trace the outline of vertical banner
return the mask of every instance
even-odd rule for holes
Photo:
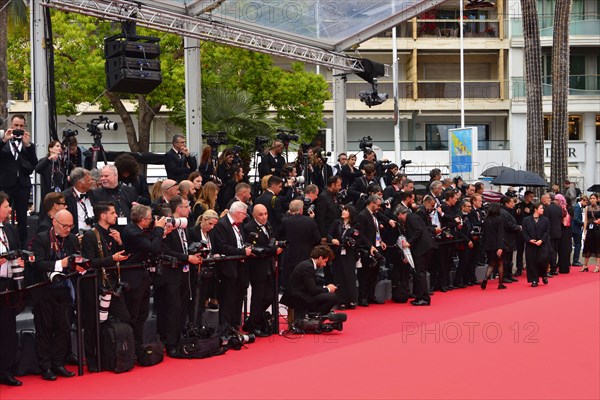
[[[465,181],[469,181],[475,179],[476,175],[474,171],[477,151],[477,127],[464,127],[466,128],[450,129],[449,132],[449,170],[451,175],[456,176],[460,175]]]

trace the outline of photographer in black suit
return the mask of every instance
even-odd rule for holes
[[[53,381],[57,379],[56,375],[71,377],[75,375],[64,367],[66,355],[68,354],[68,346],[71,323],[70,319],[72,314],[71,310],[75,297],[73,282],[69,279],[64,279],[64,274],[72,272],[74,268],[70,261],[70,256],[79,252],[79,242],[76,236],[70,233],[73,226],[73,218],[69,211],[61,210],[55,214],[50,230],[36,234],[32,241],[32,248],[36,260],[34,265],[35,281],[40,282],[51,280],[53,284],[38,289],[34,294],[34,305],[33,309],[38,359],[43,379]]]
[[[20,114],[12,115],[11,122],[11,128],[6,131],[0,142],[0,191],[4,191],[9,197],[15,214],[18,225],[19,238],[21,243],[25,243],[27,239],[27,208],[29,201],[31,189],[31,183],[30,176],[33,172],[38,162],[35,149],[35,145],[31,142],[31,134],[25,130],[25,117]]]
[[[181,221],[188,218],[190,212],[189,201],[179,196],[175,196],[169,202],[169,206],[172,212],[172,217],[176,219],[176,226],[163,240],[166,255],[176,258],[178,260],[169,266],[163,266],[162,274],[158,276],[154,293],[154,299],[157,307],[157,326],[159,335],[164,338],[167,355],[172,356],[176,355],[176,348],[189,313],[191,278],[190,270],[192,265],[199,266],[203,260],[199,254],[188,254],[188,247],[190,242],[188,230]]]
[[[348,193],[350,197],[355,203],[362,197],[367,197],[368,188],[372,185],[378,184],[375,177],[375,165],[371,163],[367,163],[361,168],[365,175],[355,178],[352,184],[348,189]]]
[[[263,318],[264,313],[273,302],[274,290],[274,278],[275,274],[274,267],[273,258],[269,256],[265,258],[252,258],[247,261],[250,283],[252,287],[252,295],[250,305],[250,315],[243,329],[259,337],[264,337],[269,336],[273,333],[267,327]],[[269,248],[273,234],[271,227],[268,221],[268,213],[266,208],[262,205],[258,204],[253,209],[252,219],[244,225],[245,238],[252,234],[257,234],[252,246],[259,246],[262,248]],[[283,248],[277,247],[276,254],[282,254]]]
[[[93,207],[89,197],[90,191],[93,183],[93,179],[90,172],[84,168],[76,167],[71,171],[70,180],[72,186],[62,192],[68,209],[72,213],[74,220],[74,226],[70,233],[77,234],[82,231],[86,231],[92,228],[94,217]]]
[[[154,222],[153,229],[151,225],[154,219],[150,207],[142,205],[134,205],[131,210],[131,221],[124,229],[122,239],[125,247],[130,256],[124,265],[138,265],[147,261],[151,257],[155,258],[161,253],[163,237],[165,231],[166,219],[162,217]],[[143,327],[149,313],[149,306],[151,279],[147,270],[143,268],[135,268],[122,271],[122,280],[127,282],[129,287],[125,294],[125,300],[130,316],[129,322],[134,333],[136,355],[142,351],[143,337]]]
[[[22,382],[14,378],[12,371],[17,349],[16,316],[18,312],[17,301],[20,301],[19,296],[7,295],[0,295],[0,384],[11,386],[21,386]],[[4,192],[0,192],[0,253],[3,253],[19,249],[19,242],[18,233],[15,227],[7,222],[12,210],[9,203],[8,195]],[[16,289],[16,282],[13,278],[13,267],[19,268],[24,268],[24,262],[20,257],[18,260],[10,261],[5,258],[0,258],[0,293],[8,290],[12,290]]]
[[[119,321],[127,323],[130,317],[122,292],[118,295],[118,273],[112,271],[107,273],[101,269],[114,266],[118,262],[124,261],[129,257],[125,253],[120,234],[116,229],[110,228],[117,223],[117,215],[113,203],[102,203],[95,204],[93,212],[95,223],[94,227],[83,235],[81,253],[83,257],[90,259],[91,265],[96,271],[100,288],[104,288],[112,293],[108,314],[112,317],[116,317]],[[85,279],[80,282],[81,288],[82,313],[84,329],[84,343],[87,368],[89,372],[98,372],[96,349],[96,310],[95,305],[98,299],[95,295],[93,279]]]
[[[174,180],[178,183],[183,180],[187,179],[191,172],[197,169],[197,162],[196,157],[190,155],[190,152],[186,144],[186,140],[184,136],[179,134],[173,136],[171,149],[165,153],[165,166],[168,178]]]
[[[131,187],[120,184],[118,180],[118,169],[113,165],[107,165],[102,168],[101,173],[101,180],[102,188],[95,189],[91,192],[90,197],[92,204],[102,201],[114,203],[118,216],[117,225],[119,229],[124,229],[130,216],[132,206],[136,205],[137,195],[136,191]]]
[[[340,176],[330,176],[327,182],[327,189],[321,192],[316,203],[315,214],[315,220],[318,226],[322,242],[326,242],[328,231],[334,221],[340,218],[341,214],[340,208],[337,202],[337,195],[341,189],[342,181]]]
[[[377,258],[377,253],[380,255],[386,249],[386,245],[382,239],[380,230],[383,229],[383,225],[378,221],[376,215],[381,208],[382,200],[380,196],[371,194],[368,198],[368,204],[366,208],[358,214],[356,221],[360,239],[359,244],[363,254],[361,260],[362,267],[358,270],[357,274],[359,285],[359,300],[358,305],[365,307],[372,303],[381,303],[375,299],[375,288],[379,273],[380,262]]]
[[[283,142],[279,140],[275,140],[269,150],[269,152],[263,155],[261,163],[259,165],[259,177],[261,178],[269,174],[277,176],[281,176],[285,163],[285,159],[282,155],[284,148]]]
[[[404,224],[406,233],[406,240],[401,243],[402,248],[409,248],[413,258],[415,269],[413,279],[413,292],[416,298],[410,303],[415,306],[426,306],[430,305],[430,298],[426,276],[430,261],[431,252],[434,250],[435,244],[428,227],[420,216],[411,212],[406,206],[400,205],[394,210],[394,214],[398,217],[398,220]]]
[[[279,176],[273,175],[267,179],[267,189],[259,196],[255,200],[254,204],[262,204],[267,208],[269,215],[269,221],[275,235],[279,235],[282,220],[284,213],[281,200],[278,196],[281,191],[282,191],[283,181]]]
[[[299,263],[294,269],[290,277],[289,284],[282,296],[281,303],[295,310],[295,320],[303,319],[307,312],[316,312],[320,314],[328,314],[338,301],[335,292],[338,288],[332,284],[325,286],[319,286],[316,282],[316,272],[317,268],[322,268],[326,266],[329,260],[333,259],[334,254],[328,246],[324,245],[320,245],[313,248],[310,254],[310,259]]]
[[[219,304],[219,322],[222,330],[232,327],[239,330],[240,326],[243,298],[247,287],[245,263],[241,261],[225,261],[219,263],[215,266],[218,280],[217,297]],[[214,229],[214,253],[230,256],[250,256],[251,248],[246,246],[243,230],[241,225],[247,214],[247,205],[241,202],[234,202],[229,209],[228,214],[219,220]]]
[[[517,237],[521,234],[522,228],[517,223],[514,212],[514,208],[516,204],[516,198],[514,197],[505,196],[501,200],[502,207],[500,215],[504,218],[504,243],[505,245],[503,255],[504,276],[503,283],[507,283],[518,282],[518,279],[513,277],[513,255],[517,248]]]

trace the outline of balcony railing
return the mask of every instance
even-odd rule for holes
[[[570,83],[569,96],[600,96],[600,75],[592,74],[587,75],[570,75],[569,79]],[[512,77],[512,90],[514,99],[525,98],[526,94],[525,77]],[[542,83],[542,96],[552,96],[552,83]],[[548,77],[545,81],[551,81]]]
[[[435,142],[422,140],[420,141],[402,141],[401,142],[401,151],[423,151],[427,150],[438,151],[442,150],[447,152],[448,148],[448,143]],[[482,140],[478,142],[478,150],[510,150],[510,141],[506,140]],[[394,141],[380,141],[378,140],[373,142],[384,151],[394,151]],[[359,151],[358,141],[348,141],[348,152],[355,152]]]
[[[590,15],[588,14],[583,16],[584,19],[579,18],[575,20],[571,17],[569,28],[569,36],[600,36],[600,15]],[[540,37],[553,37],[553,22],[552,17],[540,17]],[[522,18],[511,18],[511,27],[512,37],[523,37],[523,27]]]

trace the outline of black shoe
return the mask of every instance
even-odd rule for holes
[[[369,305],[368,301],[364,299],[360,300],[359,299],[358,305],[362,307],[368,307]]]
[[[498,285],[498,289],[507,289],[507,285],[506,287],[505,285],[501,283],[501,284]]]
[[[340,304],[336,306],[337,310],[346,310],[347,308],[346,304]]]
[[[466,284],[461,284],[457,286],[455,284],[455,286],[460,289],[466,288],[468,285]]]
[[[51,369],[45,369],[47,370],[43,370],[41,375],[42,379],[49,381],[53,381],[57,380],[57,376],[55,375]]]
[[[531,287],[536,287],[538,286],[538,282],[537,281],[533,281],[531,285]]]
[[[416,297],[413,293],[409,293],[408,298],[411,299],[415,299]]]
[[[548,283],[548,279],[547,277],[543,277],[542,280],[542,281],[546,286]]]
[[[257,329],[254,330],[249,332],[257,337],[269,337],[270,335],[270,334],[264,331]]]
[[[68,370],[63,366],[59,367],[55,367],[54,366],[53,371],[56,375],[68,378],[75,376],[75,373],[72,372]]]
[[[522,275],[522,271],[518,271],[514,273],[514,276],[521,276]]]
[[[558,275],[558,272],[554,271],[549,271],[547,275],[549,276],[553,276]]]
[[[481,289],[485,290],[487,286],[487,281],[485,278],[481,283],[480,285]]]
[[[500,283],[506,283],[510,284],[514,282],[509,278],[503,278],[502,282]]]
[[[574,261],[573,266],[581,267],[584,265],[579,262],[575,262]]]
[[[78,366],[79,362],[79,358],[74,353],[70,353],[66,358],[65,360],[65,364],[76,366]],[[86,363],[82,364],[85,365],[85,364]]]
[[[375,298],[371,298],[373,299],[369,299],[368,302],[370,304],[384,304],[384,301],[379,300]]]
[[[440,289],[440,291],[446,293],[444,292],[448,292],[449,288],[448,290],[448,287],[444,286]]]
[[[176,358],[177,356],[177,348],[173,346],[173,347],[170,346],[166,348],[166,352],[167,356],[171,357],[172,358]]]
[[[430,302],[423,300],[414,300],[409,303],[413,305],[414,306],[429,306],[430,304]]]
[[[520,280],[516,279],[514,276],[512,277],[507,278],[513,282],[517,282]]]
[[[473,285],[481,285],[481,282],[476,280],[471,282]]]
[[[11,375],[6,375],[0,378],[0,384],[6,385],[9,386],[21,386],[22,384],[22,382],[16,379]]]
[[[352,303],[348,303],[347,308],[348,309],[354,309],[356,308],[356,304],[351,302]]]
[[[465,285],[468,286],[473,286],[476,285],[472,282],[469,282]]]

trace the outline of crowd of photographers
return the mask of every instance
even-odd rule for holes
[[[599,254],[600,211],[596,196],[581,197],[574,207],[560,194],[544,194],[539,205],[527,191],[520,201],[512,191],[500,203],[485,204],[482,183],[466,184],[459,178],[443,180],[439,170],[433,170],[425,195],[415,195],[414,184],[396,164],[376,160],[375,153],[365,146],[363,162],[356,168],[356,154],[339,154],[335,167],[330,166],[321,147],[303,146],[295,163],[287,163],[283,155],[288,137],[274,141],[260,160],[256,187],[250,186],[236,149],[225,149],[217,159],[214,148],[220,143],[205,146],[199,161],[188,152],[184,136],[174,135],[171,149],[165,155],[167,178],[149,187],[134,158],[126,154],[96,173],[85,168],[75,144],[68,166],[63,163],[67,147],[51,142],[47,158],[39,161],[27,153],[32,143],[12,140],[19,125],[13,124],[0,145],[0,170],[15,168],[18,176],[38,171],[47,182],[37,232],[29,239],[7,221],[25,180],[0,182],[0,292],[38,285],[27,292],[32,296],[38,360],[45,380],[75,375],[64,367],[69,354],[76,277],[87,271],[97,271],[100,295],[110,294],[111,299],[101,304],[100,320],[115,319],[131,325],[138,354],[141,350],[145,322],[150,314],[151,295],[157,319],[157,330],[169,356],[175,356],[185,323],[194,321],[194,302],[204,309],[218,309],[220,330],[244,331],[263,338],[274,333],[266,311],[273,303],[277,292],[284,293],[280,301],[294,310],[297,329],[341,328],[342,319],[329,312],[334,308],[342,310],[384,303],[375,293],[385,270],[392,285],[392,301],[427,307],[435,291],[445,292],[479,284],[483,290],[492,278],[502,290],[526,270],[528,281],[534,286],[559,272],[569,272],[572,237],[585,228],[584,254],[586,271],[589,258]],[[24,294],[18,291],[3,296],[0,305],[0,384],[20,385],[11,372],[16,346],[16,317]],[[96,304],[94,280],[85,279],[80,282],[85,354],[88,371],[99,371],[96,350]],[[241,320],[243,304],[249,285],[252,293],[249,318]],[[476,266],[488,264],[485,279],[477,281]],[[225,258],[211,267],[204,261],[216,255]],[[328,317],[333,325],[321,324]]]

